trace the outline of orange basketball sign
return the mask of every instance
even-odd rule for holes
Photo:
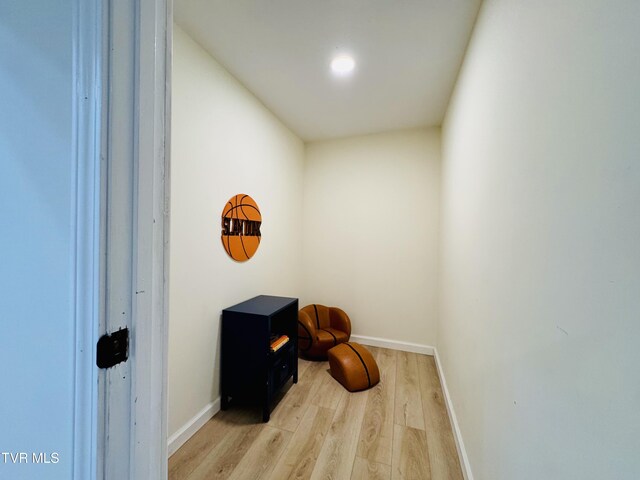
[[[233,259],[240,262],[250,259],[255,253],[260,243],[261,237],[260,227],[262,220],[260,211],[256,203],[249,195],[243,194],[238,194],[231,198],[224,207],[222,214],[222,230],[221,237],[222,243],[228,255]]]

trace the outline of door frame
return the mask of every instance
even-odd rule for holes
[[[168,476],[167,454],[168,420],[167,397],[168,373],[168,325],[170,173],[171,67],[173,10],[172,0],[139,0],[136,42],[136,150],[134,226],[134,290],[132,342],[132,357],[136,358],[132,370],[132,456],[131,479],[156,478],[162,479]]]
[[[110,0],[103,2],[92,0],[84,19],[94,26],[87,35],[94,34],[94,65],[87,62],[85,74],[91,76],[97,93],[96,104],[99,112],[93,116],[96,144],[102,163],[100,222],[100,320],[93,323],[101,335],[125,327],[129,329],[129,361],[98,373],[96,458],[93,470],[99,479],[167,479],[167,455],[168,258],[169,250],[170,84],[172,32],[172,0],[138,0],[132,3]],[[123,307],[115,312],[114,304]],[[95,350],[92,363],[95,369]],[[75,478],[94,478],[79,475]]]

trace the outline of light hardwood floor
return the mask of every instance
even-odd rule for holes
[[[295,385],[289,384],[276,400],[277,404],[268,423],[261,423],[261,409],[248,407],[233,407],[216,415],[169,459],[169,480],[225,479],[240,480],[332,479],[337,480],[397,480],[463,480],[462,472],[433,357],[367,346],[375,357],[381,372],[381,382],[365,392],[349,393],[330,376],[327,362],[315,362],[299,359],[299,382]]]

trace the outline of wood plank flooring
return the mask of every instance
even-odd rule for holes
[[[169,459],[169,480],[225,479],[240,480],[330,479],[335,480],[459,480],[463,479],[454,439],[433,357],[367,346],[375,357],[381,372],[381,381],[377,386],[364,392],[349,393],[330,376],[328,362],[313,362],[299,359],[299,382],[295,385],[289,384],[277,402],[269,423],[261,423],[261,408],[233,407],[228,411],[220,412],[206,424]]]

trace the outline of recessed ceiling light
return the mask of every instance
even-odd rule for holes
[[[331,68],[334,74],[341,76],[344,76],[349,74],[354,70],[355,66],[355,61],[351,56],[347,55],[339,55],[332,60],[331,64]]]

